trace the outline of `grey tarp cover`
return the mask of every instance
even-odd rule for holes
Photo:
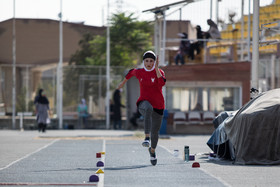
[[[225,112],[221,112],[213,121],[213,122],[215,129],[207,143],[207,144],[213,151],[216,154],[221,158],[228,159],[233,159],[234,157],[234,151],[232,150],[232,146],[230,141],[229,140],[225,131],[224,126],[227,121],[232,119],[237,111],[223,111]]]
[[[280,89],[275,89],[262,93],[242,107],[231,120],[227,121],[224,126],[227,135],[233,146],[235,150],[235,162],[241,164],[280,164]]]
[[[216,154],[221,158],[230,159],[231,157],[231,155],[228,144],[229,142],[227,138],[227,136],[224,130],[224,123],[221,123],[215,130],[210,138],[207,143],[207,144],[213,151]]]

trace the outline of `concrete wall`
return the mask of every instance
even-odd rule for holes
[[[59,21],[52,20],[46,19],[16,19],[16,25],[15,23],[16,33],[16,64],[34,64],[39,65],[51,63],[57,63],[59,60]],[[95,35],[105,34],[105,27],[101,27],[87,26],[82,24],[78,24],[65,22],[63,24],[63,61],[68,62],[72,54],[74,54],[79,48],[79,42],[82,38],[85,33],[91,33]],[[9,19],[0,23],[0,64],[12,64],[12,24],[13,20]]]

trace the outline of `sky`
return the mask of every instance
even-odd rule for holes
[[[62,9],[63,21],[74,22],[84,22],[85,25],[100,26],[106,25],[107,21],[108,0],[62,0]],[[60,0],[15,0],[15,18],[25,18],[46,19],[59,20],[58,15],[60,11]],[[109,15],[120,10],[128,14],[133,13],[135,18],[137,18],[142,21],[154,21],[154,14],[149,12],[142,13],[142,11],[172,3],[178,2],[182,0],[109,0],[110,7],[109,10]],[[181,15],[182,20],[190,20],[193,25],[201,25],[203,30],[208,30],[208,26],[206,20],[210,18],[210,0],[194,0],[198,2],[191,3],[183,7]],[[218,3],[219,7],[218,14],[219,18],[228,22],[228,12],[236,12],[237,15],[235,19],[236,20],[240,19],[241,15],[241,0],[222,0]],[[13,5],[14,0],[0,0],[0,22],[9,19],[13,18]],[[180,14],[178,10],[182,7],[182,5],[178,5],[166,10],[167,20],[180,20]],[[213,0],[212,13],[212,19],[216,22],[216,4],[217,0]],[[274,0],[260,0],[260,6],[264,6],[269,4]],[[248,14],[248,4],[249,0],[244,0],[244,14]],[[253,9],[253,0],[251,0],[251,14]]]

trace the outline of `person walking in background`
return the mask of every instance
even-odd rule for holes
[[[114,119],[114,104],[111,98],[110,101],[110,121],[113,121]]]
[[[122,121],[121,117],[122,119],[121,113],[122,115],[121,108],[121,107],[125,107],[125,106],[121,104],[121,93],[122,89],[117,89],[114,91],[113,98],[114,103],[113,112],[114,110],[113,114],[114,124],[114,129],[121,129],[122,127]]]
[[[129,119],[134,128],[137,129],[138,127],[137,118],[138,120],[141,116],[141,115],[138,109],[137,110],[137,111],[133,113],[132,117]]]
[[[152,165],[157,165],[156,149],[158,141],[159,133],[163,117],[163,113],[165,106],[164,98],[162,92],[162,88],[165,84],[166,80],[163,70],[158,68],[159,62],[158,58],[153,51],[146,51],[143,56],[143,60],[144,68],[131,69],[125,77],[123,81],[119,84],[118,89],[121,89],[124,85],[130,78],[134,76],[138,79],[140,86],[140,96],[137,101],[137,106],[139,111],[144,118],[144,124],[145,138],[142,144],[143,147],[149,147],[148,150],[150,154],[150,160]],[[149,143],[151,139],[151,144]]]
[[[79,116],[78,123],[78,128],[83,128],[85,125],[86,127],[88,115],[88,108],[86,104],[86,100],[85,99],[81,99],[81,103],[78,106],[78,110],[77,108],[78,114],[78,118]]]
[[[50,114],[49,113],[49,102],[47,98],[43,93],[44,90],[43,89],[39,89],[38,95],[35,98],[34,102],[36,109],[36,118],[38,126],[38,131],[41,132],[45,132],[47,126],[47,122],[49,119]]]

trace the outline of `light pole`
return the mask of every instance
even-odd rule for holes
[[[219,2],[221,2],[221,0],[217,0],[216,3],[216,24],[219,25]]]
[[[244,59],[244,42],[243,44],[244,38],[244,0],[241,0],[241,47],[240,45],[241,49],[241,61],[245,60]]]
[[[16,125],[16,118],[15,120],[16,112],[16,36],[15,19],[15,6],[16,0],[14,0],[13,5],[13,31],[12,36],[13,40],[12,42],[13,48],[12,46],[13,61],[13,65],[12,74],[13,78],[12,97],[12,128],[15,129]]]
[[[57,113],[59,121],[59,129],[62,129],[63,125],[63,67],[62,63],[63,59],[63,33],[62,14],[62,0],[60,0],[60,12],[59,17],[60,15],[59,32],[59,62],[57,68]]]
[[[110,101],[109,103],[110,97],[110,28],[109,11],[109,0],[107,2],[107,36],[106,53],[107,57],[106,58],[106,85],[107,89],[106,96],[106,129],[109,129],[110,127]]]
[[[259,89],[258,88],[258,72],[259,54],[259,0],[254,0],[253,3],[253,41],[253,49],[251,69],[251,88]]]
[[[250,50],[251,42],[251,13],[250,15],[251,10],[250,12],[251,7],[251,3],[250,1],[252,0],[249,0],[248,3],[248,19],[247,24],[248,22],[247,27],[248,25],[247,30],[247,35],[248,33],[247,38],[247,60],[250,61],[251,61],[251,54]]]
[[[213,5],[212,0],[210,0],[210,18],[212,21],[212,7]]]
[[[162,39],[162,58],[160,60],[160,65],[164,66],[165,64],[165,56],[166,40],[166,15],[164,10],[163,12],[163,16],[162,14],[163,18],[163,28],[161,29],[163,29],[162,33],[163,31],[162,36],[163,34]]]

